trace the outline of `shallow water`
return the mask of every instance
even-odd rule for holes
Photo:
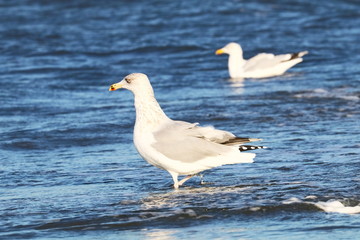
[[[182,239],[186,238],[213,239],[355,239],[360,229],[359,207],[360,203],[360,115],[359,64],[360,4],[356,1],[229,1],[220,4],[216,1],[115,1],[106,4],[94,1],[0,1],[0,88],[0,123],[1,127],[0,158],[0,239]],[[125,91],[108,92],[109,85],[131,72],[144,72],[150,77],[158,100],[170,118],[210,125],[233,132],[239,136],[260,137],[269,149],[257,151],[256,163],[221,167],[205,172],[203,185],[198,177],[188,181],[185,187],[175,192],[170,186],[172,182],[169,174],[148,164],[139,157],[132,143],[132,132],[135,115],[132,95]],[[232,40],[241,43],[247,58],[259,52],[282,53],[309,50],[303,61],[282,76],[266,79],[228,80],[226,56],[215,56],[214,51]]]

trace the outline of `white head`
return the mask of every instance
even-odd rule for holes
[[[114,91],[120,88],[122,88],[130,90],[134,95],[141,94],[145,94],[154,95],[154,93],[152,87],[148,78],[146,74],[140,73],[132,73],[123,78],[120,82],[113,84],[110,86],[109,91]]]
[[[236,43],[232,42],[221,48],[216,51],[216,55],[223,54],[227,54],[229,55],[228,62],[228,68],[229,74],[231,78],[239,78],[243,77],[244,71],[243,67],[246,62],[243,58],[243,54],[241,46]]]
[[[225,46],[223,48],[219,49],[215,52],[216,55],[225,54],[230,54],[228,55],[235,54],[240,54],[242,57],[242,49],[241,47],[238,43],[232,42],[230,43],[229,43]]]
[[[141,73],[132,73],[123,78],[120,82],[111,85],[108,91],[114,91],[118,89],[123,88],[130,90],[134,95],[134,103],[136,111],[136,120],[135,129],[140,128],[148,128],[152,129],[157,126],[161,121],[165,121],[169,119],[163,111],[158,103],[155,98],[153,89],[148,78],[145,74]]]

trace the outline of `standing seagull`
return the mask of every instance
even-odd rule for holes
[[[177,189],[187,180],[198,173],[208,169],[227,164],[244,163],[251,163],[256,154],[252,153],[243,153],[243,151],[265,148],[261,146],[240,145],[244,143],[261,140],[253,138],[239,138],[229,132],[215,129],[212,127],[201,127],[196,123],[190,123],[182,121],[175,121],[169,118],[163,111],[155,98],[153,89],[147,76],[141,73],[134,73],[127,76],[121,81],[110,86],[109,91],[113,91],[122,88],[130,90],[134,95],[134,102],[136,113],[136,120],[134,130],[134,143],[136,148],[139,153],[147,162],[170,173],[174,182],[174,188]],[[178,182],[178,175],[188,175],[182,180]]]
[[[268,53],[261,53],[247,60],[243,59],[243,52],[241,47],[238,43],[231,42],[222,48],[215,51],[216,55],[225,54],[229,54],[228,65],[229,74],[231,78],[263,78],[281,75],[287,70],[298,63],[302,62],[303,59],[301,57],[308,53],[307,51],[289,54],[276,55]]]

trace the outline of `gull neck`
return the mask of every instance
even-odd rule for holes
[[[155,98],[153,93],[149,94],[140,94],[142,95],[135,94],[134,105],[135,105],[136,113],[136,120],[135,127],[140,127],[143,129],[151,129],[156,127],[163,122],[169,119],[164,112]]]
[[[235,51],[230,54],[229,53],[228,66],[229,74],[231,78],[235,78],[242,77],[243,73],[244,73],[243,69],[244,63],[245,65],[245,60],[243,59],[243,55],[241,51]]]

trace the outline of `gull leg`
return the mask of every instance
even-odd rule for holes
[[[200,178],[200,184],[202,185],[206,184],[205,183],[203,179],[203,176],[205,175],[202,174],[198,174],[198,175]]]
[[[179,188],[178,175],[178,173],[170,172],[169,172],[171,175],[173,179],[174,183],[174,188],[177,189]]]
[[[187,176],[179,182],[179,186],[181,186],[188,180],[194,176],[195,175],[189,175]]]

